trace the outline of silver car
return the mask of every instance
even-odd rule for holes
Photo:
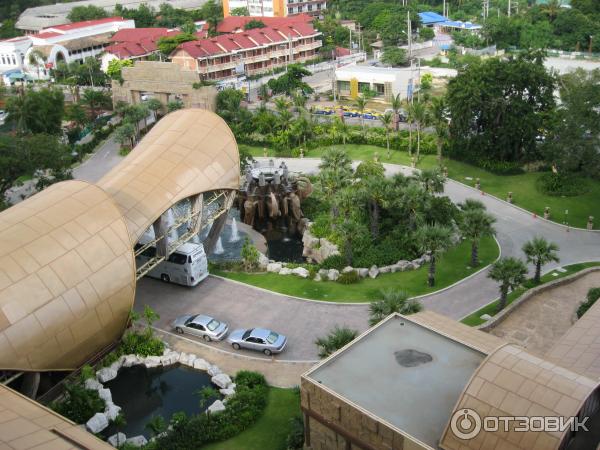
[[[186,333],[201,337],[208,342],[212,340],[222,340],[226,335],[228,331],[228,325],[209,316],[197,314],[199,315],[186,315],[178,317],[173,323],[172,326],[175,331],[180,334]]]
[[[287,338],[283,335],[277,333],[271,330],[260,328],[253,328],[251,329],[239,329],[232,332],[229,336],[227,340],[232,346],[236,350],[243,348],[260,351],[268,356],[274,353],[279,353],[284,350],[287,343]]]

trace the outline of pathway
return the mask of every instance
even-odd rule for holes
[[[563,265],[586,261],[600,261],[600,232],[590,232],[582,230],[567,229],[557,224],[538,218],[527,212],[489,195],[484,195],[472,188],[453,180],[448,180],[445,187],[445,194],[455,203],[463,202],[466,198],[473,198],[482,201],[490,212],[497,220],[495,226],[502,256],[512,256],[523,258],[521,248],[525,242],[536,236],[543,236],[559,245],[561,262],[549,264],[544,268],[548,270]],[[425,307],[455,319],[459,319],[478,309],[498,297],[498,285],[487,277],[488,270],[485,270],[443,291],[420,298]],[[317,173],[320,160],[311,158],[298,159],[291,158],[283,158],[291,171],[301,171],[307,173]],[[413,169],[393,164],[384,164],[387,176],[397,173],[410,174]],[[256,159],[266,161],[265,157]]]
[[[539,355],[544,355],[567,331],[573,324],[575,312],[580,304],[585,300],[588,290],[593,287],[600,287],[600,271],[595,271],[567,284],[544,291],[532,297],[510,314],[496,327],[489,332],[507,341],[515,343],[526,348],[530,351]]]

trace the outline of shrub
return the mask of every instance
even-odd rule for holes
[[[340,270],[346,266],[346,260],[343,256],[338,254],[339,255],[332,255],[325,259],[319,266],[323,269],[335,269]]]
[[[520,174],[524,173],[521,163],[513,161],[504,161],[486,160],[482,160],[477,163],[481,168],[495,174],[500,175],[513,175]]]
[[[356,330],[351,329],[347,327],[340,327],[336,326],[327,336],[319,338],[314,342],[319,348],[319,356],[323,359],[343,347],[350,342],[355,339],[358,334]]]
[[[393,313],[398,313],[406,315],[412,314],[421,311],[422,307],[421,303],[416,300],[409,298],[408,294],[404,291],[389,289],[381,290],[381,299],[371,303],[369,307],[370,311],[370,325],[372,326],[378,323],[386,317]]]
[[[286,439],[287,450],[302,450],[304,443],[304,425],[303,421],[302,416],[297,416],[290,419],[290,431]]]
[[[164,344],[161,340],[146,332],[140,333],[133,331],[129,331],[124,336],[118,350],[121,353],[117,357],[121,355],[132,354],[136,354],[141,356],[162,355],[164,351]]]
[[[322,214],[317,216],[311,226],[310,231],[313,236],[317,238],[325,238],[331,234],[331,219],[329,214]]]
[[[581,304],[577,310],[577,318],[581,318],[591,307],[600,297],[600,288],[592,288],[588,291],[586,300]]]
[[[94,390],[89,390],[79,384],[65,384],[65,398],[61,401],[53,402],[50,406],[54,411],[76,423],[81,424],[85,423],[98,412],[104,411],[105,403],[99,396],[98,391]]]
[[[538,178],[536,185],[539,191],[546,195],[557,196],[575,196],[583,194],[589,190],[589,184],[586,178],[570,173],[556,173],[550,172],[542,175]]]
[[[241,256],[243,263],[244,269],[247,271],[252,271],[258,267],[259,259],[259,253],[255,246],[251,242],[246,236],[241,252]]]
[[[85,364],[81,369],[80,374],[80,378],[82,382],[85,382],[85,380],[96,377],[95,376],[95,372],[94,368],[89,365]]]
[[[360,280],[360,278],[358,274],[354,269],[353,271],[342,273],[337,280],[340,283],[345,285],[358,283]]]

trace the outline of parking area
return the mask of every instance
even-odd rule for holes
[[[228,323],[230,329],[255,327],[270,328],[289,337],[285,351],[274,357],[279,360],[294,361],[315,361],[319,359],[315,340],[325,335],[337,325],[350,327],[361,332],[368,328],[368,305],[348,305],[305,301],[283,296],[211,276],[194,288],[165,283],[154,279],[144,278],[138,282],[134,308],[141,312],[145,305],[149,305],[160,315],[160,319],[154,326],[166,331],[172,331],[171,324],[176,317],[186,314],[206,314]],[[260,353],[247,350],[235,350],[225,342],[210,342],[209,346],[237,354],[241,354],[258,358],[271,359]],[[205,343],[202,339],[186,334],[185,338]]]

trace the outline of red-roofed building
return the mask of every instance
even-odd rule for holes
[[[165,28],[135,28],[131,29],[123,29],[114,34],[110,39],[111,44],[105,48],[105,52],[101,59],[101,69],[106,72],[109,62],[115,59],[124,60],[146,60],[149,56],[158,52],[157,43],[160,38],[163,37],[176,35],[182,33],[178,30],[172,30]]]
[[[171,55],[172,62],[186,69],[198,72],[203,80],[221,80],[242,75],[258,75],[293,62],[303,62],[315,58],[322,43],[318,38],[321,33],[314,29],[312,24],[302,21],[295,23],[286,22],[286,25],[258,28],[182,43]]]
[[[241,16],[226,16],[217,26],[217,33],[236,33],[245,31],[244,26],[249,22],[255,20],[259,20],[269,27],[276,27],[290,25],[300,23],[311,23],[314,19],[314,18],[305,14],[299,14],[299,15],[288,17],[263,17]],[[208,30],[208,24],[205,24],[202,31],[205,32]]]

